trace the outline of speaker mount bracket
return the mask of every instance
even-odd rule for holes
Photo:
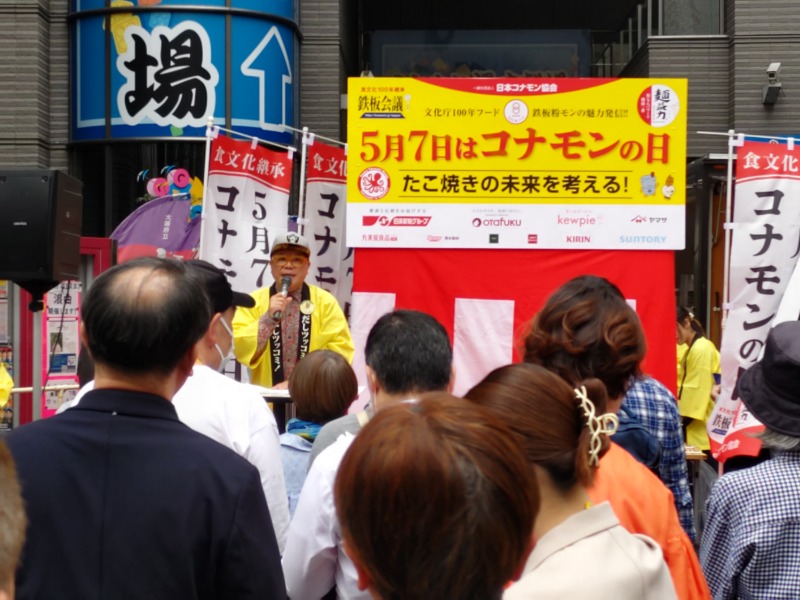
[[[38,312],[44,309],[44,304],[43,299],[45,293],[59,284],[57,281],[29,281],[14,281],[17,285],[21,287],[31,294],[32,299],[28,306],[31,312]]]

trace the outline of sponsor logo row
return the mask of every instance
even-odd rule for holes
[[[403,227],[427,227],[434,217],[429,216],[393,216],[363,215],[362,220],[362,226]],[[471,222],[474,228],[488,227],[499,228],[513,228],[522,227],[522,218],[496,217],[488,218],[474,217]],[[560,215],[556,217],[556,225],[581,228],[585,226],[602,225],[603,221],[602,217],[582,215]],[[635,224],[648,223],[664,224],[668,221],[668,217],[647,217],[638,215],[630,221]],[[659,236],[620,236],[625,237],[661,237]],[[589,237],[587,236],[567,236],[571,237]]]
[[[618,239],[618,243],[622,244],[659,245],[664,245],[667,241],[667,236],[629,236],[621,235]],[[587,235],[572,235],[570,236],[565,236],[565,243],[572,244],[591,244],[592,238]],[[427,242],[435,243],[446,241],[455,241],[460,240],[460,236],[426,235]],[[489,233],[488,238],[488,244],[500,244],[500,233]],[[527,234],[527,243],[531,245],[536,245],[540,242],[538,234]]]

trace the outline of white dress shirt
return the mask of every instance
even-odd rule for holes
[[[339,523],[335,513],[333,490],[337,471],[346,451],[354,438],[353,434],[345,433],[319,455],[312,465],[305,481],[289,531],[289,535],[282,560],[285,579],[289,598],[300,600],[320,599],[336,584],[338,598],[350,600],[369,600],[372,596],[366,591],[359,591],[357,585],[358,578],[354,564],[344,551]]]
[[[181,421],[193,429],[230,448],[256,466],[259,471],[274,530],[281,553],[285,547],[289,526],[288,500],[282,468],[279,434],[275,417],[255,386],[240,383],[204,365],[196,364],[191,375],[173,398],[173,403]],[[93,382],[88,382],[69,405],[60,407],[59,412],[76,405],[87,391],[93,388]]]
[[[173,402],[181,422],[232,449],[253,464],[259,471],[279,548],[282,553],[286,544],[289,522],[288,500],[281,463],[279,434],[275,417],[264,399],[253,386],[238,382],[206,366],[198,364],[194,366],[192,374],[173,398]]]

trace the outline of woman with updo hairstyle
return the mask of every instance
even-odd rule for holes
[[[628,384],[632,377],[641,375],[640,364],[645,355],[646,346],[643,332],[637,314],[626,302],[619,288],[605,278],[592,275],[583,275],[570,280],[555,291],[533,319],[523,343],[523,361],[541,365],[561,376],[565,381],[576,383],[582,379],[599,378],[606,387],[614,412],[620,406]]]
[[[703,450],[710,450],[710,445],[706,427],[706,423],[714,407],[712,392],[715,382],[714,374],[720,374],[720,354],[712,341],[707,338],[701,325],[690,311],[684,307],[678,306],[676,311],[677,321],[676,337],[678,346],[678,403],[679,413],[683,417],[687,443]]]
[[[507,583],[518,577],[531,547],[533,525],[539,503],[536,482],[510,430],[484,408],[442,392],[423,394],[419,401],[404,401],[380,409],[353,441],[339,468],[333,492],[344,545],[357,570],[359,588],[382,600],[499,600]]]
[[[527,364],[515,364],[496,369],[466,394],[467,399],[488,409],[506,424],[513,433],[538,481],[541,503],[534,529],[535,546],[527,561],[522,577],[505,594],[505,599],[610,598],[617,600],[668,599],[677,597],[658,543],[645,536],[631,534],[622,527],[608,502],[591,505],[587,488],[592,484],[607,438],[616,429],[616,415],[605,413],[606,389],[598,379],[588,379],[575,390],[556,375],[539,366]]]
[[[640,364],[644,357],[646,348],[643,331],[637,314],[626,301],[620,289],[605,278],[592,275],[583,275],[570,280],[554,291],[531,321],[522,343],[523,362],[540,366],[557,375],[571,387],[579,389],[584,380],[598,378],[605,386],[608,398],[605,409],[614,414],[620,409],[630,383],[641,374]],[[678,597],[687,600],[703,600],[711,598],[693,543],[682,527],[672,494],[659,478],[614,441],[600,459],[594,480],[588,490],[591,501],[597,505],[607,501],[621,524],[629,533],[646,535],[660,546]]]
[[[280,435],[282,460],[290,513],[293,516],[307,473],[311,448],[322,426],[332,420],[343,416],[358,394],[357,378],[351,366],[341,354],[328,350],[317,350],[309,353],[295,365],[288,382],[288,390],[294,404],[297,417],[289,420],[286,426],[286,432]]]

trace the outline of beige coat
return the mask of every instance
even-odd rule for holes
[[[559,599],[570,600],[582,599],[603,600],[669,600],[677,597],[660,548],[653,540],[643,535],[630,534],[620,524],[609,503],[604,502],[569,518],[539,539],[527,561],[522,578],[504,593],[504,600],[540,599],[555,600]]]

